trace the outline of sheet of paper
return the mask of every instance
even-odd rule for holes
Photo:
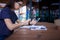
[[[26,28],[32,30],[47,30],[46,26],[40,25],[42,26],[31,25],[29,26],[24,26],[19,28]]]

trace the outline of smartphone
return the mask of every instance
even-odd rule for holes
[[[38,22],[40,19],[39,17],[36,21]]]

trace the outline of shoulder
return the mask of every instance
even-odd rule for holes
[[[1,12],[9,12],[11,10],[7,7],[3,8]]]
[[[9,16],[11,11],[10,10],[10,9],[6,7],[2,9],[0,13],[2,16],[7,16],[5,15]]]

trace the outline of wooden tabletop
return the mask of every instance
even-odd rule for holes
[[[39,25],[43,25],[47,27],[49,29],[45,31],[46,30],[35,30],[23,29],[19,29],[21,28],[16,29],[14,33],[8,38],[5,40],[60,40],[60,33],[56,28],[56,26],[52,23],[44,22],[40,22],[36,24]]]

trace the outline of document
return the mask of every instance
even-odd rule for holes
[[[47,27],[43,25],[38,26],[40,25],[37,26],[35,25],[32,25],[28,26],[24,26],[19,28],[26,28],[32,30],[47,30]]]

